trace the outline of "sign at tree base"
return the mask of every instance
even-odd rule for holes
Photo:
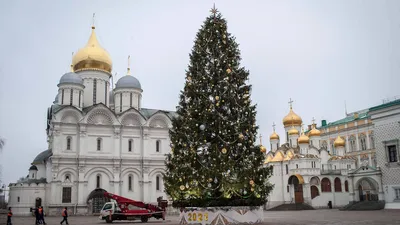
[[[264,216],[262,207],[244,207],[220,207],[198,208],[186,208],[182,209],[180,215],[179,220],[179,224],[213,225],[220,225],[243,224],[262,224]]]

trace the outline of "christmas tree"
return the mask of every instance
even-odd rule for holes
[[[164,176],[165,191],[173,200],[173,207],[241,206],[259,206],[265,203],[272,186],[268,181],[271,169],[263,167],[265,148],[255,143],[257,133],[256,118],[256,106],[251,104],[250,95],[251,85],[246,84],[250,73],[240,66],[240,53],[234,37],[227,30],[227,22],[214,7],[197,34],[194,46],[190,55],[190,63],[187,70],[185,86],[180,96],[180,101],[177,111],[178,116],[173,119],[173,126],[170,132],[172,152],[166,157],[166,164],[167,170]]]

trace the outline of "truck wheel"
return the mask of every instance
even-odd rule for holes
[[[111,219],[107,216],[105,220],[106,220],[106,223],[112,223],[113,222],[112,219]]]
[[[142,216],[141,219],[142,222],[144,223],[148,222],[148,216]]]

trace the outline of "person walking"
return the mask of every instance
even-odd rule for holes
[[[12,215],[12,210],[10,206],[8,210],[9,210],[9,211],[7,215],[7,225],[12,225],[12,217],[13,213]]]
[[[62,224],[64,223],[62,222],[66,222],[67,225],[68,225],[68,218],[67,207],[66,207],[62,210],[62,214],[63,220],[59,223]]]
[[[44,212],[42,206],[40,206],[39,209],[39,222],[42,224],[46,224],[44,218]]]
[[[39,209],[39,207],[36,207],[35,210],[34,215],[35,213],[36,222],[35,223],[36,225],[40,224]]]

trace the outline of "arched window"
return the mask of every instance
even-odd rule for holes
[[[72,138],[71,137],[67,137],[66,141],[67,139],[67,147],[66,148],[67,150],[71,150],[71,146]]]
[[[156,152],[160,152],[160,146],[161,148],[160,144],[161,146],[161,141],[159,140],[157,140],[156,143]]]
[[[321,192],[331,192],[331,183],[329,179],[327,178],[323,178],[321,181]]]
[[[159,191],[160,191],[160,177],[158,176],[156,176],[156,190]]]
[[[340,178],[336,177],[338,178],[335,178],[334,183],[335,192],[342,192],[341,182]]]
[[[101,177],[102,176],[98,175],[96,177],[96,188],[100,188],[101,186]]]
[[[345,184],[345,191],[348,192],[349,192],[348,182],[346,179]]]
[[[286,169],[286,174],[288,174],[289,170],[288,169],[288,165],[287,164],[285,165]]]
[[[128,180],[128,190],[131,191],[132,191],[133,187],[132,189],[132,182],[133,178],[132,175],[129,175]]]
[[[70,175],[68,174],[66,175],[65,176],[65,180],[63,181],[67,182],[70,182]]]
[[[353,136],[352,136],[348,139],[350,139],[350,152],[356,151],[356,138]]]
[[[97,151],[101,151],[102,147],[102,140],[103,139],[99,138],[97,140]]]
[[[319,196],[319,191],[317,187],[313,185],[311,187],[311,198],[313,199],[318,196]]]
[[[128,152],[132,152],[133,146],[133,140],[129,140],[128,143]]]
[[[370,140],[370,147],[371,149],[375,149],[374,135],[372,132],[369,136]]]
[[[362,133],[359,137],[361,148],[361,150],[365,150],[367,149],[366,142],[366,136],[363,134]]]

